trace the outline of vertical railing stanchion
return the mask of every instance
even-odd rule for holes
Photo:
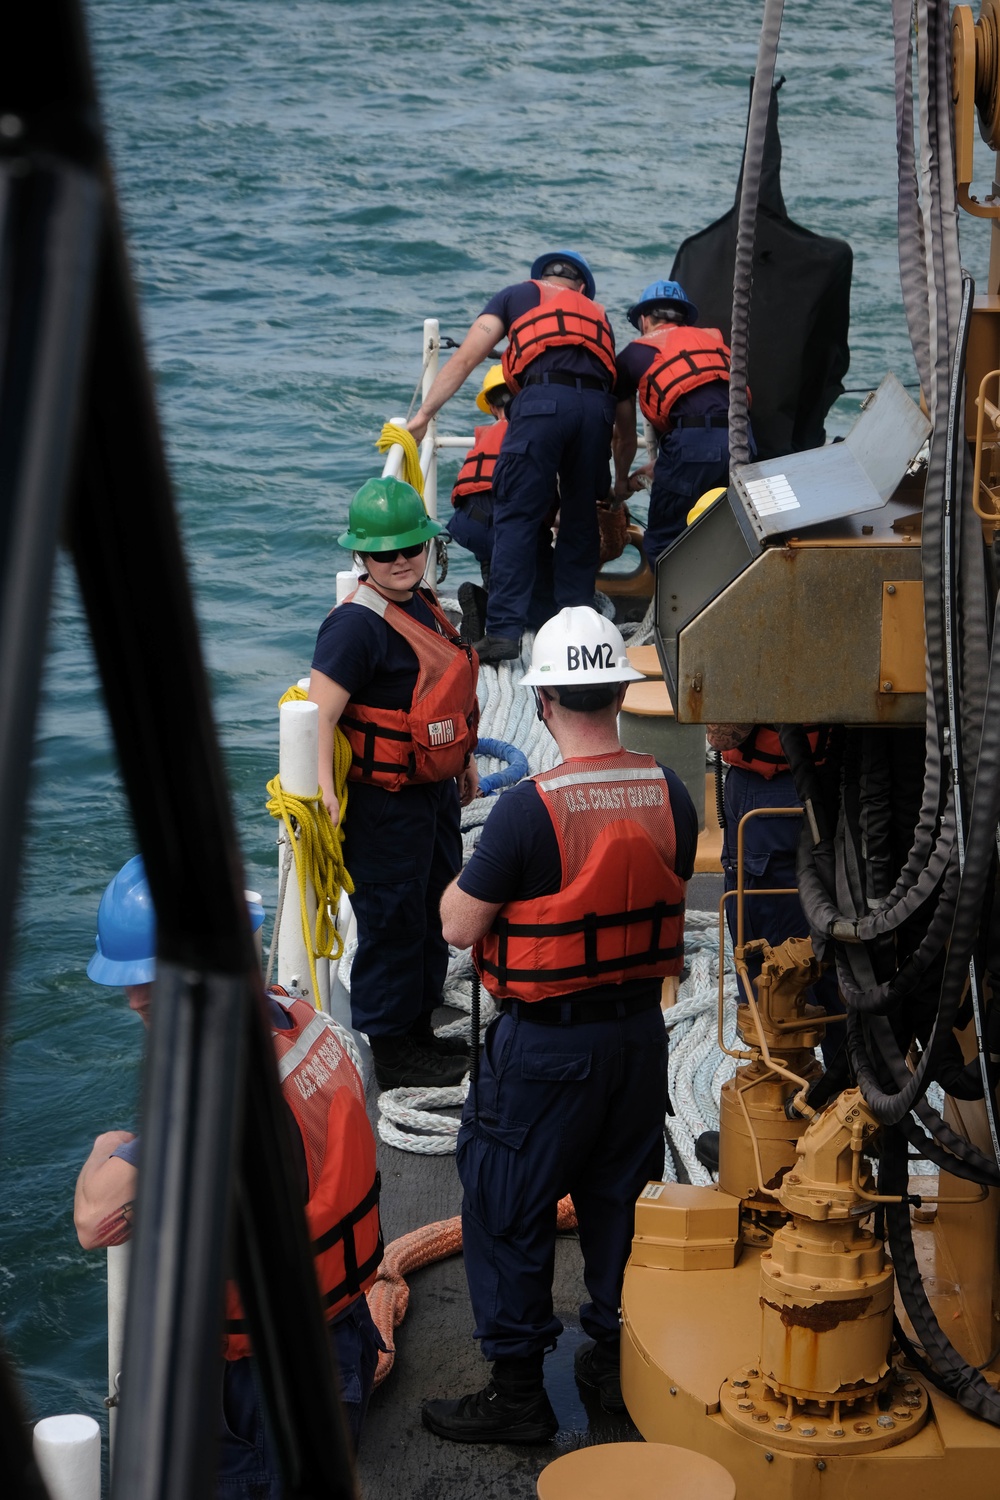
[[[433,518],[437,519],[437,419],[432,417],[421,451],[421,465],[424,475],[424,498],[428,512]],[[438,372],[440,349],[439,319],[429,318],[423,321],[423,357],[422,400],[426,397]]]

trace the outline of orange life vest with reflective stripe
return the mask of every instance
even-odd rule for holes
[[[443,781],[460,773],[476,744],[479,713],[477,700],[478,658],[471,646],[463,643],[428,590],[417,591],[436,619],[436,630],[422,624],[363,581],[346,602],[372,609],[409,643],[418,659],[419,671],[409,710],[378,708],[349,700],[338,723],[351,745],[352,762],[347,779],[379,785],[392,792],[411,784]]]
[[[301,999],[281,1001],[293,1022],[291,1029],[274,1029],[273,1038],[282,1092],[302,1136],[308,1175],[307,1225],[322,1305],[328,1322],[373,1284],[384,1251],[378,1208],[380,1181],[376,1168],[375,1141],[366,1111],[363,1084],[329,1017]],[[227,1360],[241,1359],[252,1353],[245,1316],[235,1281],[227,1283],[224,1355]]]
[[[728,382],[730,371],[730,348],[725,344],[720,330],[671,324],[656,328],[653,332],[638,339],[636,343],[653,347],[657,355],[639,380],[638,393],[641,412],[656,429],[662,431],[667,426],[671,409],[679,397],[703,385],[719,380]]]
[[[508,425],[504,418],[488,426],[476,427],[474,431],[474,444],[467,454],[459,471],[451,496],[452,505],[456,506],[465,498],[491,489],[496,462]]]
[[[573,759],[533,778],[557,835],[562,865],[561,889],[553,895],[505,903],[473,957],[485,985],[494,997],[534,1002],[608,984],[678,974],[682,968],[685,884],[675,873],[675,828],[666,779],[653,757],[625,751],[607,756]]]
[[[722,752],[722,758],[727,764],[756,772],[767,779],[772,779],[776,774],[789,771],[790,767],[782,749],[779,734],[772,726],[757,725],[740,745],[730,750]],[[827,732],[818,725],[806,725],[806,730],[811,752],[817,765],[823,764],[827,745]]]
[[[501,358],[505,383],[514,393],[520,390],[522,377],[532,362],[546,349],[570,346],[582,347],[598,358],[609,372],[610,383],[615,379],[616,371],[613,333],[603,307],[580,292],[535,280],[541,296],[540,304],[517,317],[508,329],[508,344]]]

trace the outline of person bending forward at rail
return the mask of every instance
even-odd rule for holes
[[[531,279],[504,288],[490,300],[451,359],[441,369],[408,428],[420,442],[431,419],[505,334],[509,341],[501,362],[506,385],[517,393],[509,409],[509,426],[493,476],[494,534],[487,613],[487,633],[476,645],[481,663],[490,665],[519,656],[521,633],[529,623],[539,534],[550,512],[558,478],[560,519],[553,560],[553,588],[556,607],[592,604],[600,554],[597,502],[609,493],[615,361],[613,332],[602,306],[594,301],[595,281],[586,260],[575,251],[551,251],[538,256],[531,268]]]
[[[617,357],[616,408],[614,444],[616,500],[626,500],[649,472],[648,467],[628,475],[637,445],[635,398],[658,436],[658,452],[652,472],[648,522],[642,543],[650,566],[655,571],[657,559],[683,531],[688,511],[703,492],[728,485],[729,463],[728,426],[730,351],[718,329],[697,327],[697,310],[678,283],[661,279],[647,287],[626,315],[640,333]],[[756,452],[752,431],[748,430],[751,459]]]
[[[267,1001],[292,1150],[315,1258],[316,1272],[339,1376],[343,1415],[357,1448],[382,1343],[363,1294],[374,1281],[382,1255],[374,1137],[365,1111],[363,1083],[328,1019],[305,1002],[269,994]],[[219,1375],[219,1461],[216,1500],[281,1500],[284,1491],[276,1443],[263,1407],[236,1285],[228,1283]],[[156,940],[155,915],[141,855],[130,859],[107,886],[99,907],[97,945],[87,973],[97,984],[123,987],[130,1007],[149,1027],[154,988]],[[125,1243],[131,1236],[139,1163],[139,1138],[126,1130],[111,1130],[98,1136],[77,1180],[73,1219],[82,1248],[90,1250]]]
[[[501,1012],[487,1032],[479,1077],[468,1095],[456,1157],[463,1188],[463,1251],[478,1339],[494,1369],[485,1390],[453,1400],[430,1400],[423,1408],[424,1424],[441,1437],[467,1442],[534,1442],[552,1438],[558,1425],[543,1386],[543,1358],[562,1330],[551,1301],[558,1199],[573,1195],[590,1301],[581,1308],[581,1324],[594,1342],[577,1352],[577,1375],[612,1410],[623,1410],[619,1376],[619,1299],[634,1226],[634,1203],[645,1184],[663,1174],[668,1049],[659,1002],[663,978],[682,969],[685,890],[697,846],[697,817],[689,795],[673,772],[620,746],[616,724],[627,681],[636,679],[617,628],[588,607],[566,608],[537,633],[525,684],[535,689],[539,713],[563,755],[562,763],[504,793],[486,823],[477,850],[441,902],[445,937],[459,948],[475,944],[475,964]]]

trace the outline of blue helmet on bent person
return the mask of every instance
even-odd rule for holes
[[[627,311],[627,319],[636,329],[640,328],[640,318],[645,313],[649,313],[658,307],[675,309],[683,314],[682,322],[695,323],[698,317],[698,309],[688,298],[682,286],[677,282],[669,280],[660,280],[648,285],[642,292],[638,300]]]
[[[95,953],[91,957],[87,970],[88,976],[97,983],[110,986],[137,986],[153,981],[156,968],[156,917],[142,856],[137,855],[128,860],[106,887],[99,906]],[[256,932],[263,923],[264,911],[257,898],[246,893],[252,931]]]
[[[595,296],[596,286],[594,277],[588,263],[583,255],[573,250],[555,250],[544,253],[536,258],[531,267],[530,276],[532,280],[537,280],[546,275],[565,275],[582,279],[584,286],[584,295],[591,299]]]

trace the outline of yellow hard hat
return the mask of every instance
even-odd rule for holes
[[[502,365],[498,363],[489,368],[484,377],[482,387],[476,398],[476,404],[480,411],[487,415],[491,415],[487,398],[489,392],[499,386],[506,386]]]
[[[686,524],[690,525],[707,510],[721,497],[727,493],[725,486],[711,489],[703,494],[687,514]]]

